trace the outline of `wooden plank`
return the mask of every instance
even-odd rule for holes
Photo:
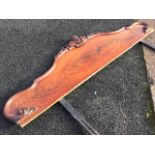
[[[85,37],[74,37],[74,40],[69,42],[67,48],[61,50],[56,58],[54,63],[50,70],[36,80],[31,87],[18,93],[9,99],[5,106],[4,111],[6,118],[18,124],[23,127],[33,120],[52,106],[60,100],[65,96],[83,83],[95,74],[105,67],[132,47],[151,33],[152,33],[152,29],[148,25],[144,23],[137,22],[129,27],[124,27],[117,31],[105,33],[99,33]]]

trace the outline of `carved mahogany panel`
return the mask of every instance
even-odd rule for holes
[[[74,36],[72,41],[69,42],[67,47],[60,51],[56,57],[53,66],[43,75],[34,81],[32,86],[16,94],[8,100],[5,106],[4,110],[4,114],[6,118],[14,122],[23,127],[40,115],[62,98],[79,86],[92,76],[105,67],[110,63],[127,51],[130,48],[136,44],[147,36],[152,32],[152,29],[148,27],[148,25],[142,22],[138,22],[128,27],[124,27],[117,31],[105,33],[101,32],[102,33],[93,34],[86,37],[84,36],[80,37]]]

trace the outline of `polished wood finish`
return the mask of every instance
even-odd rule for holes
[[[9,99],[5,106],[4,110],[4,114],[6,118],[14,122],[23,127],[44,112],[69,93],[79,86],[96,73],[113,61],[124,53],[133,46],[152,32],[152,28],[149,28],[147,24],[141,22],[137,22],[129,27],[124,27],[117,31],[105,33],[99,33],[91,35],[87,37],[80,37],[74,36],[72,41],[70,41],[67,47],[60,51],[56,57],[53,65],[50,70],[40,77],[34,81],[32,86],[18,93]]]

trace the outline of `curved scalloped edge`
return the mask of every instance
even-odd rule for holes
[[[108,35],[115,34],[121,32],[125,30],[129,30],[136,25],[141,25],[145,26],[144,32],[145,31],[146,31],[148,27],[148,25],[146,23],[142,22],[135,22],[137,23],[133,23],[131,26],[127,27],[123,27],[120,29],[115,31],[109,32],[102,32],[96,33],[91,34],[86,37],[83,36],[79,37],[75,36],[74,35],[73,40],[72,40],[68,43],[66,48],[61,49],[56,56],[53,63],[52,67],[46,72],[42,75],[36,79],[34,80],[33,84],[29,87],[17,93],[10,98],[12,99],[7,102],[8,105],[10,101],[14,99],[14,97],[15,97],[24,91],[28,91],[32,89],[37,86],[37,85],[42,79],[50,74],[54,69],[56,65],[57,60],[58,60],[65,54],[69,51],[75,48],[81,47],[84,43],[88,41],[88,40],[101,35]],[[149,27],[150,33],[154,30],[150,28]],[[5,108],[4,110],[4,116],[5,114]],[[17,123],[16,120],[15,123]]]
[[[62,48],[58,53],[55,58],[55,60],[60,56],[66,52],[72,49],[77,48],[81,46],[90,39],[101,35],[107,35],[116,34],[125,30],[129,30],[133,27],[137,25],[143,25],[145,26],[144,33],[147,30],[148,26],[148,24],[144,22],[137,22],[133,23],[133,24],[129,26],[125,26],[117,30],[108,32],[104,32],[92,33],[90,35],[86,36],[81,36],[79,37],[75,35],[76,36],[72,36],[72,40],[70,41],[69,42],[66,47],[62,47]]]
[[[108,35],[115,34],[121,32],[125,30],[129,30],[133,27],[137,25],[143,25],[147,28],[148,28],[148,24],[147,24],[143,22],[136,22],[131,25],[127,27],[125,27],[125,26],[115,31],[108,32],[104,32],[92,33],[89,35],[84,37],[88,39],[83,40],[83,43],[79,44],[81,45],[77,47],[77,46],[70,47],[72,46],[70,46],[70,42],[77,40],[75,39],[76,38],[74,37],[79,38],[81,37],[73,36],[73,40],[70,41],[65,48],[63,46],[62,48],[57,54],[54,59],[54,61],[52,65],[44,74],[40,76],[36,79],[34,81],[31,86],[17,93],[11,97],[13,99],[14,96],[24,91],[31,89],[33,89],[39,82],[40,81],[45,77],[47,76],[54,70],[57,60],[65,54],[71,50],[77,48],[81,46],[90,39],[94,38],[101,35]],[[151,32],[153,32],[153,30],[151,27]],[[80,36],[83,37],[85,36]]]
[[[52,67],[45,73],[39,77],[35,80],[34,79],[34,83],[39,82],[41,80],[50,73],[51,73],[55,66],[57,60],[66,53],[73,49],[78,48],[81,46],[90,39],[94,38],[101,35],[109,35],[119,33],[125,30],[129,30],[135,26],[138,25],[144,25],[145,27],[144,31],[146,31],[148,27],[149,28],[151,29],[151,32],[153,32],[153,29],[148,26],[149,25],[143,22],[136,22],[131,25],[127,27],[125,27],[125,26],[115,31],[107,32],[103,32],[93,33],[87,36],[83,36],[77,37],[79,36],[73,36],[73,39],[70,41],[69,42],[66,47],[62,47],[62,48],[55,57],[54,60]],[[73,45],[75,46],[71,46],[71,44]],[[33,88],[33,85],[32,86]]]

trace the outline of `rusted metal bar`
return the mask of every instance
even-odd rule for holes
[[[99,133],[91,126],[89,122],[88,123],[84,116],[75,109],[66,99],[62,99],[59,101],[61,104],[71,115],[83,128],[88,134],[93,135],[99,135]]]
[[[145,40],[142,40],[141,43],[150,48],[154,50],[155,50],[155,44],[149,42]]]

